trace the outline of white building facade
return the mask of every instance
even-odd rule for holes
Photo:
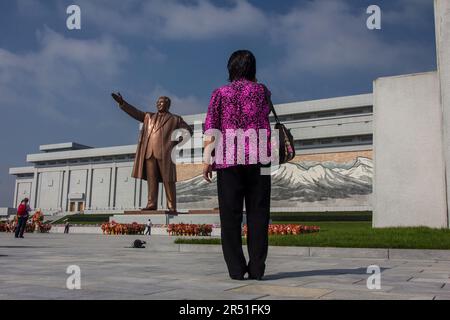
[[[117,212],[145,207],[147,199],[147,181],[133,179],[131,175],[136,145],[96,148],[70,142],[40,146],[40,153],[26,155],[26,159],[30,166],[11,168],[9,174],[16,176],[13,206],[17,207],[20,200],[26,197],[30,199],[32,208],[39,208],[47,214],[58,212]],[[322,158],[326,155],[335,157],[346,153],[371,152],[372,146],[372,94],[361,95],[275,105],[279,118],[291,129],[294,136],[298,156]],[[202,158],[194,157],[202,147],[201,126],[206,114],[182,116],[195,129],[194,138],[189,145],[191,155],[183,159],[193,161],[192,169],[187,169],[184,180],[194,179],[199,173],[198,168]],[[194,192],[194,196],[185,196],[183,202],[177,204],[181,211],[194,208],[201,209],[216,207],[216,201],[198,204],[185,198],[196,197]],[[370,210],[370,201],[354,206],[354,210],[363,209]],[[160,208],[165,208],[164,188],[160,187]],[[327,162],[327,159],[311,162],[316,168],[320,161]],[[339,204],[331,205],[339,211]],[[183,199],[183,195],[178,194],[178,198]]]

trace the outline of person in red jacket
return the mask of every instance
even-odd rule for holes
[[[18,221],[15,232],[15,238],[24,238],[23,236],[26,226],[27,221],[29,216],[29,211],[30,213],[31,209],[28,204],[29,200],[30,199],[27,198],[23,199],[18,207],[17,212]]]

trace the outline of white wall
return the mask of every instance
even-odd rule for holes
[[[129,167],[118,167],[116,172],[115,195],[115,208],[122,209],[133,208],[135,204],[136,188],[137,183],[136,179],[131,177],[132,167],[128,166]]]
[[[70,171],[69,188],[68,193],[71,194],[77,194],[82,193],[86,194],[87,178],[87,174],[88,170],[79,170],[73,169]]]
[[[104,209],[109,208],[110,198],[111,177],[111,173],[112,169],[110,168],[100,168],[93,170],[92,182],[91,205],[91,209]]]
[[[401,226],[414,226],[447,227],[446,189],[442,139],[442,115],[439,96],[439,80],[436,72],[427,73],[377,79],[374,83],[374,192],[373,196],[374,206],[373,227]]]
[[[62,179],[62,171],[49,171],[39,173],[38,180],[37,204],[36,207],[45,210],[57,210],[60,206],[61,192],[60,188]]]
[[[27,198],[31,199],[31,197],[32,183],[33,179],[23,179],[17,178],[16,183],[16,187],[14,203],[14,207],[17,207],[19,203],[22,199]]]
[[[85,201],[85,209],[90,211],[94,210],[113,209],[113,207],[119,209],[131,209],[139,206],[140,182],[131,177],[132,162],[111,162],[102,164],[93,163],[69,166],[40,168],[36,170],[38,176],[37,193],[37,203],[36,208],[40,208],[44,210],[68,210],[70,201]],[[17,178],[16,183],[15,200],[27,197],[31,198],[33,193],[33,178]]]
[[[435,0],[435,16],[436,36],[438,71],[440,83],[441,103],[443,114],[443,139],[446,164],[446,172],[447,180],[450,184],[450,0]],[[447,188],[447,203],[450,203],[450,188]],[[449,226],[450,228],[450,214],[448,217]]]

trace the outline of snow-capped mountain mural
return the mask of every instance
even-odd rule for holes
[[[373,163],[371,159],[363,157],[357,157],[353,163],[338,163],[330,161],[321,163],[313,162],[306,162],[288,163],[280,166],[272,175],[272,207],[283,207],[319,205],[323,204],[337,206],[341,205],[366,206],[370,204],[369,197],[372,191]],[[177,193],[178,201],[183,207],[202,208],[208,208],[217,207],[216,175],[214,174],[212,183],[207,183],[200,174],[188,180],[177,183]]]

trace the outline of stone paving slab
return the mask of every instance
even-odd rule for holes
[[[326,288],[331,289],[334,291],[363,291],[363,293],[368,291],[366,284],[365,278],[364,281],[363,281],[356,283],[351,283],[347,284],[343,283],[338,283],[327,281],[328,282],[318,281],[309,283],[304,285],[304,287],[309,288]],[[382,292],[388,292],[394,288],[395,287],[393,287],[389,285],[382,285],[382,287],[377,291]]]
[[[426,278],[419,277],[415,277],[410,280],[410,281],[415,282],[421,282],[438,283],[443,285],[446,284],[450,284],[450,280],[449,278],[443,279],[439,277],[437,278],[430,278],[432,277]]]
[[[315,257],[338,257],[361,258],[372,258],[385,259],[389,258],[388,249],[374,249],[370,248],[366,249],[362,248],[339,248],[315,247],[310,249],[310,256]]]
[[[408,293],[396,294],[381,292],[374,292],[368,291],[364,293],[360,291],[334,291],[329,294],[325,295],[320,298],[322,300],[433,300],[435,296],[431,294],[412,294]]]
[[[450,300],[450,294],[437,294],[439,295],[435,296],[433,300]]]
[[[270,296],[297,297],[295,298],[319,298],[324,295],[332,292],[332,290],[311,288],[303,287],[292,287],[276,285],[252,284],[236,288],[229,290],[232,292],[254,294],[258,294]]]
[[[265,296],[258,293],[240,293],[225,291],[217,291],[212,289],[206,288],[199,289],[193,290],[192,289],[180,288],[181,289],[157,293],[146,296],[146,299],[152,299],[157,300],[161,299],[178,300],[253,300],[258,299]]]
[[[436,256],[424,255],[425,260],[411,259],[389,259],[373,251],[364,257],[348,257],[348,250],[339,250],[345,257],[333,256],[328,249],[317,256],[311,256],[310,248],[270,250],[267,262],[266,275],[263,281],[250,280],[238,281],[229,279],[220,246],[216,246],[211,250],[201,245],[195,251],[173,243],[174,238],[165,236],[150,236],[147,248],[141,249],[130,248],[132,241],[143,236],[126,236],[39,234],[26,234],[26,239],[14,239],[11,234],[0,233],[0,240],[0,299],[193,299],[395,299],[450,299],[450,260],[435,260]],[[78,265],[81,270],[81,290],[67,290],[66,285],[67,277],[66,270],[69,265]],[[374,264],[381,268],[381,290],[369,290],[366,285],[368,275],[367,267]]]
[[[311,251],[309,247],[269,247],[268,253],[270,254],[275,253],[273,254],[285,255],[289,255],[306,257],[311,256]]]
[[[200,252],[209,253],[222,253],[222,249],[221,245],[206,245],[184,244],[180,244],[179,247],[179,251],[182,252],[195,252],[202,253]]]
[[[432,250],[426,249],[428,250],[416,249],[389,249],[389,259],[416,260],[450,260],[450,250]]]

